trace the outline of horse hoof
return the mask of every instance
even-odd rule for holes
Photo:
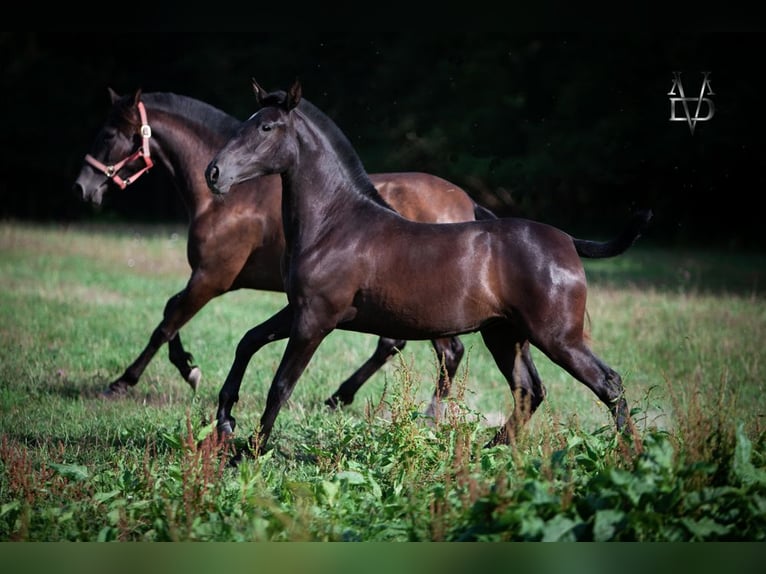
[[[234,455],[229,459],[229,466],[236,468],[245,458],[252,459],[256,459],[259,454],[257,449],[250,442],[247,446],[240,448],[236,450]]]
[[[336,410],[338,408],[339,404],[337,398],[333,396],[325,400],[324,403],[327,406],[332,410]]]
[[[333,410],[337,410],[339,408],[350,405],[353,401],[353,396],[349,399],[343,398],[337,395],[333,395],[324,402],[324,404]]]
[[[218,434],[220,439],[225,439],[233,435],[236,424],[233,420],[227,420],[218,424],[217,429]]]
[[[196,393],[198,386],[202,376],[201,370],[196,366],[191,369],[186,379],[188,383],[191,387],[194,392]]]
[[[237,468],[243,458],[243,453],[240,451],[238,451],[229,459],[228,466],[232,468]]]

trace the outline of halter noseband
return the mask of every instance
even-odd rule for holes
[[[147,121],[145,108],[142,102],[137,103],[141,121],[140,133],[142,138],[142,146],[134,153],[115,164],[108,166],[100,162],[88,153],[85,157],[85,161],[95,168],[103,173],[122,189],[125,189],[128,185],[132,183],[153,166],[153,162],[150,156],[149,143],[149,138],[151,138],[151,129]],[[118,173],[124,165],[140,157],[144,159],[145,166],[131,176],[124,179],[120,177]]]

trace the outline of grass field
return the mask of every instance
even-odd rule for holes
[[[138,355],[161,318],[165,303],[189,278],[182,226],[96,225],[48,226],[6,222],[0,225],[0,540],[739,540],[766,539],[766,458],[763,382],[766,376],[766,256],[656,249],[639,244],[620,258],[585,262],[589,280],[589,327],[593,350],[621,374],[643,445],[637,452],[615,436],[607,409],[583,386],[535,350],[535,359],[549,396],[515,446],[480,449],[513,407],[508,387],[475,333],[463,337],[466,353],[445,422],[435,428],[421,415],[433,391],[437,368],[429,342],[412,342],[362,389],[353,404],[336,413],[326,410],[322,401],[374,351],[375,336],[335,331],[321,346],[278,419],[267,454],[234,469],[226,467],[228,446],[217,443],[213,423],[217,397],[241,335],[285,304],[284,294],[240,290],[212,300],[180,333],[204,375],[196,396],[176,372],[163,347],[127,398],[104,401],[98,394]],[[264,347],[250,363],[235,410],[238,441],[255,431],[284,341]]]

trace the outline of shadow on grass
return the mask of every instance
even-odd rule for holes
[[[108,388],[108,384],[102,376],[95,375],[86,380],[77,380],[62,372],[53,377],[39,382],[34,385],[34,392],[39,395],[48,395],[58,397],[70,401],[82,400],[102,402],[106,404],[117,404],[128,402],[153,407],[162,407],[174,404],[187,404],[194,400],[195,395],[188,387],[177,385],[169,385],[164,389],[150,382],[145,382],[118,394],[110,394],[105,392]]]

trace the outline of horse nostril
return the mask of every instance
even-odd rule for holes
[[[77,197],[80,199],[84,199],[84,188],[78,183],[74,183],[72,187],[72,193]]]
[[[217,165],[209,165],[207,172],[207,179],[210,184],[214,184],[218,182],[219,174],[219,170]]]

